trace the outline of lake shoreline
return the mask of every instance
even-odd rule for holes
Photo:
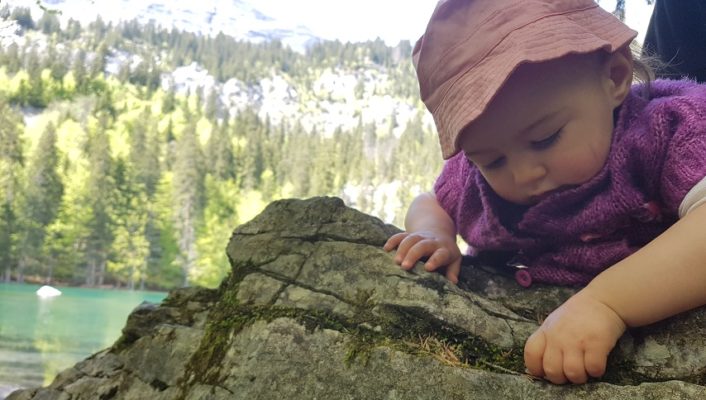
[[[14,285],[18,285],[39,286],[48,285],[58,289],[67,288],[93,289],[100,290],[123,291],[128,292],[147,292],[167,294],[172,289],[168,289],[160,288],[162,289],[150,288],[140,289],[138,288],[132,289],[123,286],[109,285],[99,285],[89,286],[84,284],[82,285],[74,285],[61,282],[46,283],[46,282],[40,280],[38,281],[26,279],[24,282],[10,281],[0,281],[1,284]]]
[[[128,316],[134,309],[145,301],[157,304],[166,298],[166,292],[133,291],[122,289],[109,289],[70,287],[58,287],[62,294],[54,297],[39,297],[36,292],[40,285],[25,283],[0,283],[0,335],[0,400],[18,388],[41,387],[53,381],[57,374],[89,356],[110,346],[119,338]]]

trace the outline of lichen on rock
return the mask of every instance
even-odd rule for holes
[[[235,229],[226,250],[233,270],[217,290],[191,288],[173,291],[160,306],[141,306],[132,313],[116,345],[92,356],[60,374],[49,387],[15,392],[8,399],[268,399],[272,398],[427,399],[691,399],[706,398],[706,358],[704,310],[699,309],[642,329],[627,331],[610,357],[607,376],[584,385],[557,386],[525,376],[522,355],[523,344],[544,316],[573,293],[571,289],[538,285],[528,290],[489,267],[465,267],[458,285],[449,284],[440,274],[426,273],[420,265],[409,271],[400,270],[381,246],[398,229],[350,208],[337,198],[315,198],[307,200],[285,200],[274,202],[254,220]]]

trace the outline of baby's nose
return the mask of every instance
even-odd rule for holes
[[[517,186],[526,185],[532,183],[542,178],[546,175],[547,171],[545,167],[541,164],[537,163],[524,163],[516,166],[513,170],[513,175],[515,183]]]

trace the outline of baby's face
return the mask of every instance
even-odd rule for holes
[[[600,62],[598,56],[570,56],[562,59],[538,64],[526,64],[519,67],[481,116],[465,129],[460,139],[461,149],[478,168],[495,192],[504,199],[517,204],[535,204],[553,192],[584,183],[599,172],[606,161],[609,152],[613,128],[613,107],[609,99],[609,79],[601,75]]]

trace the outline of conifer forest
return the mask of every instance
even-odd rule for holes
[[[362,43],[318,42],[301,54],[275,41],[259,43],[241,42],[222,34],[209,37],[132,21],[114,24],[99,20],[83,25],[73,19],[63,25],[51,11],[35,17],[26,9],[0,9],[1,19],[16,24],[20,40],[0,40],[0,281],[50,283],[81,286],[164,289],[190,285],[217,286],[230,269],[224,251],[233,228],[253,217],[274,199],[327,195],[341,197],[351,206],[402,227],[405,209],[415,194],[430,189],[442,163],[433,123],[420,100],[408,41],[392,47],[379,40]],[[306,122],[313,115],[326,112],[315,104],[338,104],[335,91],[314,88],[318,78],[331,71],[359,78],[351,97],[360,105],[371,95],[406,105],[413,112],[403,119],[392,111],[382,122],[368,120],[364,111],[353,109],[354,122],[326,127]],[[244,93],[261,83],[279,79],[299,89],[297,112],[266,113],[256,104],[235,106],[225,103],[220,89],[235,81]],[[171,72],[195,64],[213,76],[214,85],[185,89],[169,84]]]

